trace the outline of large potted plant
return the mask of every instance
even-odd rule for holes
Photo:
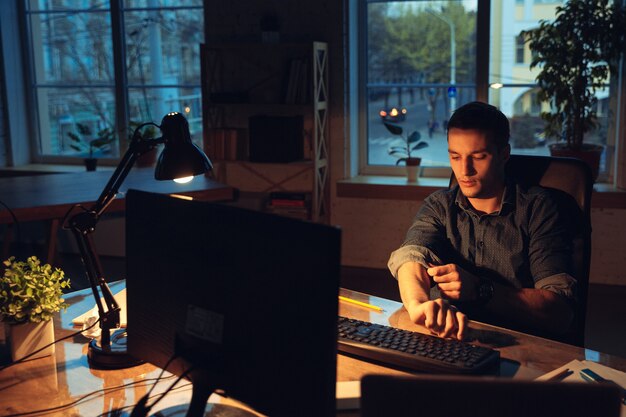
[[[410,182],[414,182],[417,180],[421,158],[412,155],[412,151],[416,151],[424,148],[428,146],[428,143],[424,141],[420,141],[421,135],[417,130],[409,134],[404,135],[404,129],[399,125],[387,122],[383,122],[384,125],[390,133],[400,136],[400,138],[392,142],[388,149],[388,154],[397,157],[396,166],[403,162],[405,163],[407,170],[407,180]]]
[[[42,265],[37,257],[31,256],[25,262],[17,261],[12,257],[3,262],[5,268],[4,273],[0,280],[0,320],[5,323],[5,332],[11,348],[12,359],[16,361],[44,347],[49,347],[35,354],[31,358],[47,356],[54,353],[54,331],[52,318],[55,313],[68,306],[62,297],[64,288],[69,288],[70,282],[61,269],[53,268],[48,264]]]
[[[603,146],[584,142],[585,134],[597,128],[597,90],[603,88],[611,74],[617,77],[617,66],[624,44],[626,29],[626,13],[619,1],[597,0],[569,0],[564,5],[556,7],[556,18],[550,21],[541,20],[537,28],[522,32],[534,54],[529,68],[539,67],[540,71],[536,78],[540,89],[537,98],[550,104],[550,111],[543,112],[541,116],[545,121],[545,136],[558,139],[556,143],[550,146],[553,155],[578,157],[591,165],[595,180],[597,178],[599,161]]]

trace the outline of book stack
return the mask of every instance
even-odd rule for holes
[[[310,194],[302,192],[271,192],[266,207],[266,211],[271,213],[304,220],[310,220]]]

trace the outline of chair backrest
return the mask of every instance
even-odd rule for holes
[[[557,416],[580,417],[618,417],[620,413],[621,392],[617,385],[610,383],[600,383],[592,384],[518,380],[490,377],[446,376],[423,375],[415,376],[367,375],[361,380],[361,417],[403,417],[428,416],[451,417],[552,417]]]
[[[511,155],[506,167],[507,176],[514,178],[518,183],[528,186],[537,185],[554,190],[554,194],[558,204],[560,212],[564,214],[572,230],[574,247],[573,254],[574,269],[577,281],[577,290],[578,302],[573,326],[567,334],[561,336],[549,335],[542,335],[580,346],[584,346],[585,317],[586,317],[591,253],[591,224],[590,219],[591,197],[593,184],[591,171],[588,165],[580,160],[572,158],[520,155]],[[456,185],[456,179],[452,173],[450,184],[450,189]]]

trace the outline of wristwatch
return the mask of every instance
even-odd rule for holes
[[[477,300],[479,304],[483,305],[490,301],[493,296],[494,290],[493,283],[489,280],[485,279],[481,279],[478,284],[476,290],[477,296]]]

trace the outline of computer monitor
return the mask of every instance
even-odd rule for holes
[[[208,395],[215,389],[223,390],[226,395],[247,404],[259,412],[273,416],[330,416],[335,414],[336,340],[340,263],[340,230],[333,227],[215,203],[192,201],[130,189],[126,198],[126,233],[128,329],[128,353],[163,368],[171,357],[177,357],[166,369],[178,375],[193,367],[190,377],[194,385],[192,407],[204,409]]]

